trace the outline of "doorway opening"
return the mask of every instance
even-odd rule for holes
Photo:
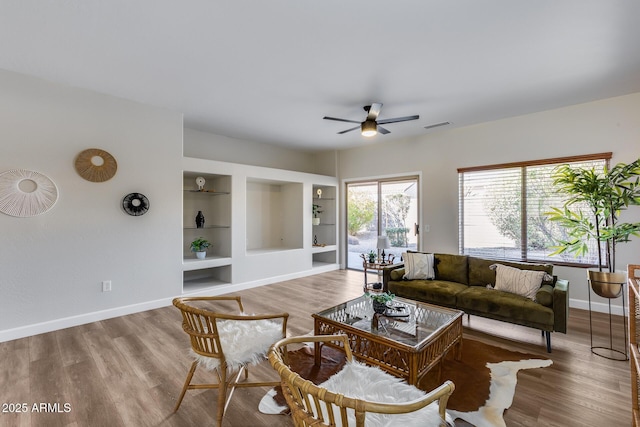
[[[419,228],[418,224],[419,212],[419,185],[418,176],[403,177],[401,178],[372,180],[347,183],[346,190],[347,257],[346,262],[347,268],[352,269],[363,270],[363,263],[362,254],[368,254],[371,250],[378,255],[378,236],[387,236],[391,248],[385,249],[385,254],[393,254],[398,262],[402,253],[408,250],[418,250],[419,240]]]

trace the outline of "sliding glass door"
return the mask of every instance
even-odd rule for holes
[[[378,254],[378,236],[387,236],[391,247],[385,250],[385,254],[394,254],[399,260],[401,253],[409,249],[418,250],[418,211],[419,201],[418,180],[416,176],[396,179],[372,180],[364,182],[347,183],[347,268],[363,270],[363,264],[361,254],[366,254],[372,251]]]

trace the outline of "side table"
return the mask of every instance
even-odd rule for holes
[[[363,288],[365,292],[373,290],[380,291],[383,289],[375,289],[372,287],[373,283],[369,284],[368,281],[368,275],[367,277],[369,271],[375,271],[379,277],[381,271],[385,268],[394,265],[394,261],[395,257],[393,255],[389,255],[390,261],[380,262],[368,262],[364,255],[360,255],[363,259],[364,279],[364,284]],[[377,282],[381,284],[381,281]]]

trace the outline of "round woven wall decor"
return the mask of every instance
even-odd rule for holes
[[[0,212],[16,217],[31,217],[44,213],[54,206],[58,198],[58,190],[54,182],[46,176],[38,172],[20,169],[6,171],[0,174]]]
[[[123,198],[123,208],[126,213],[132,216],[139,216],[144,215],[148,211],[150,206],[148,198],[144,195],[140,193],[130,193]]]
[[[92,182],[103,182],[109,180],[115,175],[117,168],[117,163],[114,157],[109,153],[100,149],[93,148],[82,151],[76,158],[75,165],[76,170],[81,177]]]

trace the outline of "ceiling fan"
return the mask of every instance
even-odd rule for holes
[[[379,120],[377,119],[382,107],[383,103],[373,103],[369,106],[365,106],[362,108],[367,112],[367,116],[364,122],[352,120],[325,116],[323,119],[352,123],[359,123],[359,126],[358,126],[338,132],[338,134],[343,134],[360,128],[362,136],[370,137],[375,135],[379,132],[382,134],[387,134],[391,132],[380,125],[382,124],[388,124],[419,119],[419,115],[408,116],[388,119]]]

